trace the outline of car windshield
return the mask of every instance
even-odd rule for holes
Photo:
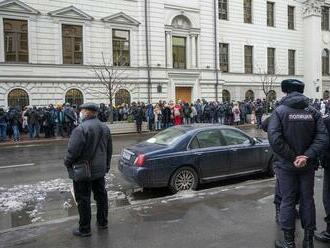
[[[153,137],[147,140],[148,143],[164,145],[170,145],[174,143],[176,141],[183,135],[185,134],[185,131],[181,129],[175,128],[169,128],[159,133]]]

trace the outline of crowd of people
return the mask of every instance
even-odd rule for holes
[[[137,132],[142,132],[142,126],[143,122],[147,122],[149,131],[158,131],[176,125],[199,123],[215,123],[227,125],[256,124],[257,128],[261,128],[262,116],[267,113],[271,113],[278,103],[276,101],[268,102],[264,99],[258,99],[255,101],[247,100],[239,102],[225,102],[213,101],[209,102],[199,99],[193,103],[181,101],[160,101],[155,104],[146,104],[142,102],[134,102],[130,105],[124,104],[112,108],[112,120],[115,122],[122,121],[135,122],[137,127]],[[28,135],[30,139],[39,139],[42,133],[45,138],[60,137],[70,137],[72,130],[81,123],[80,111],[77,105],[67,103],[63,104],[51,104],[47,107],[25,106],[22,111],[19,107],[10,106],[6,112],[4,108],[0,108],[0,143],[11,139],[16,142],[20,141],[22,133]],[[100,104],[98,117],[102,122],[106,122],[110,120],[111,110],[106,104]],[[329,112],[330,106],[330,101],[315,100],[312,105],[324,114]]]

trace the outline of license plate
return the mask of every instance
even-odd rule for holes
[[[124,150],[122,156],[125,160],[130,160],[131,159],[131,155],[128,151]]]

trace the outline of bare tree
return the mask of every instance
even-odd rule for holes
[[[99,82],[101,83],[102,87],[101,89],[94,88],[90,88],[91,95],[98,95],[96,96],[102,95],[106,96],[109,106],[110,113],[109,119],[110,123],[113,123],[113,105],[115,97],[116,92],[120,89],[125,85],[126,85],[126,81],[127,77],[123,74],[126,72],[125,63],[124,59],[120,59],[121,63],[120,65],[115,65],[107,61],[104,56],[102,51],[102,64],[98,66],[91,66]]]
[[[267,107],[266,111],[268,112],[269,100],[270,100],[269,98],[270,94],[274,91],[275,85],[276,82],[278,77],[277,76],[275,73],[269,73],[267,70],[260,66],[258,66],[257,69],[257,76],[259,77],[258,80],[259,81],[262,83],[262,89],[265,95],[265,96]]]

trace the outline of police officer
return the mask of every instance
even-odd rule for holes
[[[323,203],[325,210],[326,215],[325,219],[324,219],[327,225],[326,230],[320,233],[316,233],[315,235],[315,239],[322,242],[330,243],[330,146],[325,153],[322,160],[322,166],[324,167],[324,171],[323,192]],[[326,115],[324,118],[324,122],[327,129],[330,134],[330,116]]]
[[[77,202],[80,219],[79,224],[79,228],[73,230],[73,234],[76,236],[85,237],[91,235],[91,229],[90,225],[91,221],[91,201],[90,203],[91,192],[93,192],[97,205],[97,226],[102,229],[106,229],[108,222],[108,202],[107,193],[105,187],[105,174],[109,171],[110,167],[112,152],[112,141],[109,128],[97,118],[98,105],[92,103],[88,104],[84,104],[80,106],[81,110],[80,117],[83,123],[73,130],[72,134],[69,141],[67,153],[65,159],[65,164],[68,170],[70,179],[74,179],[73,165],[82,161],[91,161],[91,179],[83,181],[73,181],[74,194]]]
[[[309,99],[303,95],[304,89],[304,83],[298,80],[292,79],[288,79],[281,82],[282,91],[287,94],[281,101],[272,116],[268,126],[268,136],[271,147],[276,157],[275,165],[282,199],[280,207],[280,221],[281,227],[284,232],[284,241],[275,241],[275,248],[295,248],[295,243],[294,239],[295,231],[295,202],[298,191],[300,196],[300,211],[302,226],[305,232],[303,247],[308,248],[314,247],[313,242],[314,231],[316,228],[314,194],[314,183],[315,169],[317,165],[317,160],[320,154],[328,145],[328,134],[322,119],[320,113],[309,105]]]

